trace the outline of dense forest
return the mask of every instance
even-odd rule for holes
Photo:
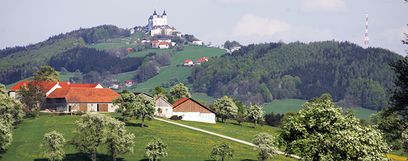
[[[48,64],[56,69],[61,69],[63,66],[68,72],[73,72],[77,70],[86,73],[93,71],[100,72],[108,71],[114,74],[136,70],[142,63],[144,58],[142,57],[130,57],[120,58],[104,51],[98,50],[91,48],[82,47],[78,48],[74,48],[63,53],[52,57]]]
[[[402,57],[388,50],[377,48],[372,48],[364,49],[354,44],[347,42],[326,41],[322,42],[303,43],[297,42],[287,44],[281,43],[271,43],[245,46],[231,54],[225,55],[203,64],[194,68],[191,75],[190,80],[193,85],[195,91],[204,92],[212,96],[219,97],[223,95],[231,95],[238,99],[247,103],[263,103],[272,101],[274,99],[294,98],[309,99],[319,96],[323,93],[330,93],[336,101],[347,106],[361,106],[366,108],[378,110],[386,105],[388,93],[392,86],[394,74],[389,65]]]
[[[100,26],[83,29],[83,28],[70,32],[53,36],[42,42],[25,46],[19,46],[0,50],[0,82],[6,84],[12,83],[31,76],[33,72],[38,69],[38,67],[47,63],[51,57],[67,52],[72,52],[71,49],[83,47],[87,44],[91,44],[104,41],[115,38],[130,36],[129,30],[119,28],[112,25],[102,25]]]

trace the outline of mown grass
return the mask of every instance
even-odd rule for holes
[[[213,145],[219,143],[224,142],[231,145],[234,150],[234,160],[257,160],[257,153],[252,147],[234,142],[224,139],[163,122],[153,120],[146,123],[148,127],[142,128],[136,126],[138,121],[134,120],[125,128],[136,136],[134,149],[133,153],[119,156],[126,160],[144,160],[144,148],[151,139],[158,137],[162,139],[168,146],[169,157],[162,160],[178,161],[201,160],[210,160],[209,155]],[[36,119],[27,119],[14,130],[14,139],[11,146],[6,153],[0,155],[0,160],[11,161],[44,160],[40,144],[43,134],[52,130],[56,130],[62,133],[68,141],[72,138],[75,127],[74,123],[80,116],[61,116],[43,115]],[[67,154],[67,160],[73,160],[82,161],[89,160],[87,156],[80,154],[72,145],[67,145],[63,148]],[[222,123],[217,131],[222,132],[223,129],[232,131],[236,129],[235,137],[241,133],[245,134],[251,129],[241,130],[242,127],[235,125],[224,125]],[[109,160],[105,150],[102,147],[99,151],[99,156],[98,160]],[[273,160],[293,160],[282,156],[278,156]],[[200,127],[206,126],[197,124]]]
[[[268,133],[273,135],[276,136],[279,134],[280,129],[278,128],[266,125],[261,126],[261,125],[254,126],[254,124],[246,122],[245,122],[240,125],[235,121],[233,120],[227,120],[224,122],[218,122],[215,124],[202,123],[198,122],[188,121],[176,121],[176,122],[195,127],[225,135],[250,142],[254,139],[254,136],[260,133]]]

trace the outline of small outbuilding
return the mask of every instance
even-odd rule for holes
[[[208,123],[216,123],[216,119],[215,112],[204,105],[195,100],[191,98],[182,98],[173,104],[173,115],[175,115],[182,116],[182,120],[191,121],[203,122]]]

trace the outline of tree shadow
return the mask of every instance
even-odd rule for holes
[[[141,123],[140,123],[126,122],[125,125],[127,126],[140,127],[141,127]],[[144,124],[144,127],[150,127],[148,125]]]
[[[75,153],[71,154],[66,154],[65,159],[64,157],[63,161],[91,161],[89,154],[81,153]],[[111,161],[112,159],[113,158],[109,155],[103,154],[97,154],[97,160],[100,161]],[[48,159],[46,158],[37,158],[39,159],[34,159],[34,161],[48,161]],[[124,161],[124,158],[117,158],[117,161]]]

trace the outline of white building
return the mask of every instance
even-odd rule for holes
[[[150,16],[148,20],[147,28],[150,33],[151,36],[161,35],[172,36],[176,34],[177,30],[173,27],[168,26],[167,14],[166,14],[165,10],[162,15],[158,15],[155,10],[153,14],[153,15]]]
[[[162,15],[158,15],[156,11],[154,11],[153,15],[150,16],[148,20],[148,25],[147,23],[148,30],[152,30],[154,28],[152,27],[159,26],[166,26],[167,24],[167,15],[165,11],[164,10]]]
[[[182,120],[191,121],[202,122],[207,123],[211,123],[215,124],[216,123],[216,119],[215,112],[198,102],[191,98],[182,98],[173,104],[173,115],[182,116]]]
[[[155,116],[163,117],[168,118],[170,118],[173,114],[173,108],[171,104],[167,101],[166,100],[166,99],[162,97],[157,97],[155,101],[156,101],[156,107]]]

